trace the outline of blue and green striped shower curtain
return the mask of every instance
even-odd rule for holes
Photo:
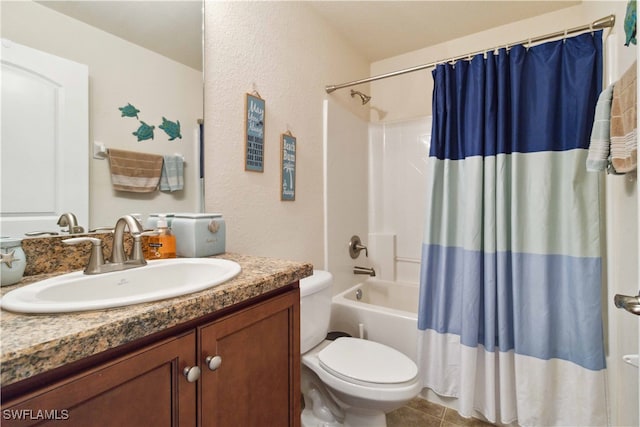
[[[596,103],[602,81],[602,33],[596,32],[527,48],[520,46],[476,56],[469,61],[438,65],[433,72],[434,82],[432,135],[428,168],[427,210],[423,242],[419,310],[419,362],[425,386],[442,395],[458,397],[459,412],[470,417],[476,409],[492,422],[541,426],[564,425],[606,425],[605,370],[601,300],[600,214],[598,176],[586,172],[585,163]]]

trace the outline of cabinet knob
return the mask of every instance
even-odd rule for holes
[[[217,356],[210,356],[206,357],[205,361],[208,367],[211,371],[213,371],[217,370],[220,366],[222,362],[222,358],[220,356],[216,355]]]
[[[198,366],[195,366],[191,367],[185,367],[183,371],[183,375],[186,377],[187,381],[192,383],[196,381],[200,378],[201,372],[200,368]]]

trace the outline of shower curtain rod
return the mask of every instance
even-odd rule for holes
[[[589,30],[595,30],[613,27],[615,23],[615,15],[612,14],[606,17],[601,18],[589,24],[532,38],[523,40],[516,42],[498,46],[490,49],[486,49],[442,60],[380,75],[362,79],[340,84],[324,86],[326,93],[331,93],[336,90],[370,82],[396,76],[421,70],[434,67],[441,63],[454,62],[461,59],[469,58],[475,55],[502,48],[507,48],[514,45],[523,44],[530,44],[550,39]]]

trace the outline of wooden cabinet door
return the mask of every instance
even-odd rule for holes
[[[164,340],[114,360],[23,397],[19,401],[9,402],[2,407],[2,426],[50,425],[73,426],[112,426],[116,427],[137,426],[196,426],[196,404],[197,382],[189,383],[183,374],[184,367],[196,365],[196,336],[193,332]]]
[[[300,425],[300,386],[299,307],[299,290],[295,289],[288,293],[271,299],[199,328],[200,347],[198,352],[202,369],[202,376],[200,382],[201,404],[199,413],[202,427],[259,427],[274,426],[283,427]],[[208,367],[206,358],[218,356],[222,359],[218,368],[212,371]]]

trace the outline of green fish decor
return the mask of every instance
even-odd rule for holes
[[[169,141],[173,141],[176,138],[182,138],[180,131],[180,121],[174,122],[168,120],[164,117],[162,117],[163,123],[158,127],[161,129],[170,137]]]
[[[121,117],[133,117],[138,118],[138,113],[141,111],[137,109],[134,106],[129,103],[127,105],[123,107],[118,107],[121,112]]]
[[[150,126],[143,121],[140,121],[141,124],[137,131],[133,132],[132,134],[136,136],[138,141],[141,141],[149,139],[153,139],[154,137],[153,128],[154,130],[155,126]]]

